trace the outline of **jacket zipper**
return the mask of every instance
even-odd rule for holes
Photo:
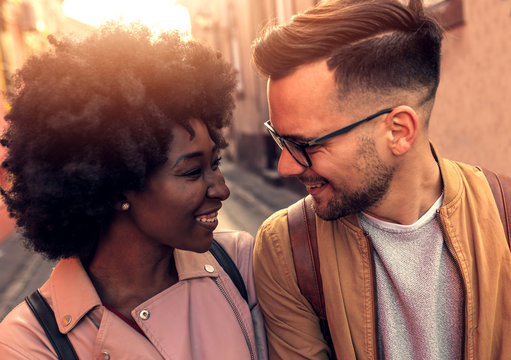
[[[455,264],[462,283],[463,294],[465,319],[464,320],[465,324],[464,329],[465,334],[464,338],[463,351],[462,357],[465,358],[465,351],[467,350],[469,333],[468,335],[468,304],[466,283],[467,283],[460,266],[459,260],[456,256],[452,248],[452,244],[450,238],[445,230],[445,224],[440,213],[440,209],[437,209],[436,212],[437,217],[440,221],[441,226],[440,226],[442,234],[448,250],[453,259]]]
[[[225,291],[224,289],[217,278],[214,279],[214,280],[220,291],[229,304],[234,313],[235,316],[241,329],[246,342],[249,349],[250,355],[251,360],[255,360],[255,357],[248,333],[241,319],[241,317],[238,310],[234,305],[232,301]]]
[[[378,345],[377,323],[378,320],[376,315],[377,313],[376,306],[376,279],[373,258],[373,250],[372,243],[370,237],[368,233],[364,231],[364,235],[367,241],[369,252],[369,259],[371,276],[373,284],[372,289],[371,298],[373,299],[372,314],[374,326],[373,333],[373,356],[375,360],[379,360]]]

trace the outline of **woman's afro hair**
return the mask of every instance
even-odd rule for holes
[[[49,37],[52,49],[42,55],[30,58],[16,74],[8,97],[12,107],[6,117],[8,126],[0,141],[9,151],[2,165],[10,175],[12,185],[2,194],[10,214],[16,219],[28,246],[52,259],[74,256],[88,258],[94,253],[101,230],[109,225],[118,203],[127,190],[143,190],[147,178],[155,168],[166,162],[174,125],[184,126],[193,135],[189,121],[198,118],[205,123],[214,142],[221,148],[226,146],[221,130],[230,123],[234,103],[232,93],[235,86],[235,77],[231,67],[217,53],[195,41],[185,41],[176,33],[164,33],[155,39],[149,29],[141,25],[108,24],[81,41]]]

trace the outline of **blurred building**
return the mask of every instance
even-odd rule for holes
[[[61,7],[62,0],[0,0],[0,133],[6,125],[3,119],[8,107],[4,94],[13,74],[24,62],[30,56],[45,50],[48,46],[47,35],[52,34],[74,33],[79,34],[87,33],[91,27],[63,15]],[[0,200],[0,242],[14,229],[14,221],[8,217],[4,204]],[[4,187],[8,185],[4,170],[0,168],[0,186]],[[0,164],[4,157],[5,151],[0,145]]]
[[[90,30],[90,26],[79,22],[64,15],[61,8],[62,0],[0,0],[0,50],[2,73],[1,85],[3,91],[10,78],[29,56],[45,50],[48,46],[47,35],[52,34],[61,34],[70,33],[83,34]]]
[[[245,0],[180,0],[179,2],[189,9],[192,22],[192,34],[194,38],[208,43],[220,51],[233,65],[238,75],[238,85],[236,93],[237,104],[234,115],[234,120],[228,135],[230,142],[227,155],[239,164],[272,177],[276,166],[277,150],[261,124],[267,119],[268,111],[266,100],[266,81],[257,76],[251,64],[251,44],[265,24],[271,21],[278,22],[285,22],[296,12],[313,4],[314,0],[261,0],[257,1]]]
[[[511,99],[511,1],[507,0],[496,1],[476,0],[450,0],[461,8],[461,23],[447,30],[444,41],[441,80],[432,117],[430,136],[443,156],[488,168],[511,176],[511,116],[508,109]]]
[[[485,0],[425,0],[424,2],[446,29],[443,53],[441,82],[430,128],[431,138],[443,156],[489,168],[510,175],[511,171],[507,159],[511,158],[511,122],[506,106],[511,103],[511,47],[509,43],[511,32],[511,1],[503,0],[489,3]],[[269,115],[266,100],[266,82],[258,77],[251,65],[251,43],[267,22],[284,23],[294,14],[304,10],[320,1],[309,0],[180,0],[179,2],[189,9],[192,21],[192,33],[195,38],[206,42],[221,51],[234,66],[238,73],[237,106],[229,136],[231,143],[228,155],[237,162],[273,180],[277,179],[275,171],[279,153],[262,125]]]

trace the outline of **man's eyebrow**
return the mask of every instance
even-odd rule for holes
[[[283,135],[279,133],[277,133],[281,138],[285,139],[290,140],[297,143],[306,143],[310,141],[316,139],[314,138],[308,138],[304,136],[298,135]],[[273,128],[273,125],[270,119],[270,123]],[[274,131],[276,132],[275,128]]]
[[[285,136],[280,136],[285,139],[290,140],[299,144],[303,143],[304,144],[310,141],[316,139],[314,138],[310,138],[298,135],[283,135]]]

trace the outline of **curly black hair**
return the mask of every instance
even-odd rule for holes
[[[53,259],[75,256],[86,258],[93,256],[101,230],[111,223],[115,208],[127,190],[142,191],[151,172],[166,162],[174,125],[182,125],[193,135],[189,120],[198,118],[205,123],[214,142],[221,148],[227,146],[221,131],[231,120],[234,103],[232,93],[235,86],[235,77],[232,69],[218,53],[195,41],[185,41],[175,32],[161,34],[155,39],[149,29],[141,25],[128,26],[110,23],[82,40],[48,38],[53,48],[44,54],[30,58],[16,74],[8,97],[12,107],[6,117],[8,127],[1,140],[9,154],[2,165],[12,177],[12,185],[2,193],[9,212],[16,220],[28,247]]]

